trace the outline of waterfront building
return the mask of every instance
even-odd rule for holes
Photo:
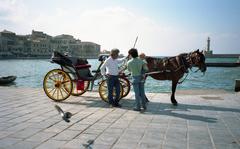
[[[16,34],[12,32],[5,30],[1,32],[0,33],[0,55],[3,56],[11,57],[13,56],[12,52],[14,49],[14,47],[16,43]]]
[[[81,41],[77,39],[74,39],[74,37],[70,35],[62,34],[63,35],[59,35],[52,38],[50,42],[51,42],[51,48],[60,52],[63,53],[67,52],[72,55],[73,54],[73,50],[79,48],[79,47],[81,43]]]
[[[75,49],[73,52],[73,53],[82,58],[86,57],[90,58],[94,58],[98,57],[99,53],[100,55],[100,45],[97,44],[92,42],[81,42],[80,46],[78,47],[80,48]],[[98,50],[99,52],[97,52]]]
[[[0,33],[0,58],[49,58],[54,50],[58,51],[62,53],[68,52],[71,55],[77,56],[83,58],[97,58],[100,53],[100,45],[97,44],[92,42],[82,42],[81,40],[77,39],[70,35],[66,35],[64,34],[53,37],[45,33],[40,31],[36,31],[32,30],[32,34],[30,35],[16,35],[15,33],[5,30],[1,32]]]

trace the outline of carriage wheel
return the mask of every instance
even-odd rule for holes
[[[107,82],[108,81],[104,80],[99,84],[99,94],[100,96],[103,101],[108,102],[108,93]],[[118,100],[121,100],[123,93],[123,87],[121,83],[120,84],[120,96]],[[114,88],[113,90],[113,97],[114,99],[116,95],[115,90]]]
[[[50,71],[45,75],[43,83],[43,87],[44,91],[49,98],[55,101],[62,101],[68,98],[71,94],[73,86],[72,83],[70,76],[65,72],[59,69],[54,69]]]
[[[77,82],[75,81],[73,81],[73,89],[71,95],[75,96],[79,96],[83,94],[87,91],[88,87],[89,87],[90,81],[84,81],[84,90],[77,90]]]
[[[129,93],[130,92],[130,88],[131,88],[129,80],[125,78],[119,78],[119,80],[123,88],[123,94],[122,98],[126,97]]]

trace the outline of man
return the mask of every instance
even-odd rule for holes
[[[117,102],[119,102],[120,94],[120,87],[119,76],[119,71],[118,64],[122,63],[123,62],[125,58],[121,59],[118,59],[119,54],[119,50],[117,49],[112,49],[110,53],[110,57],[106,59],[102,66],[101,65],[100,71],[101,69],[101,74],[107,78],[108,93],[108,97],[109,105],[112,106],[117,107],[121,107],[121,105]],[[117,98],[113,99],[113,90],[115,87],[116,97]]]
[[[145,63],[138,57],[138,53],[137,49],[131,48],[128,53],[132,58],[132,59],[128,61],[127,65],[127,69],[131,72],[133,88],[135,93],[135,106],[132,110],[139,111],[141,110],[141,105],[144,110],[146,110],[146,101],[144,93],[144,84],[142,80],[143,78],[142,73],[142,69],[144,69],[144,71],[148,71],[148,69]]]

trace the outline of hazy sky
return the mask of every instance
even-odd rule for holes
[[[136,47],[139,51],[144,52],[148,55],[175,55],[179,53],[191,51],[197,49],[203,50],[206,46],[207,37],[210,36],[211,40],[211,49],[216,53],[240,53],[240,0],[110,0],[25,0],[0,0],[0,31],[6,29],[21,34],[30,34],[32,30],[43,31],[48,34],[53,36],[61,34],[69,34],[83,41],[90,41],[95,42],[101,45],[101,49],[105,49],[109,50],[113,48],[119,48],[122,53],[126,54],[129,48],[133,47],[135,39],[138,35],[138,40]]]

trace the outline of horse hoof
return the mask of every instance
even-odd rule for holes
[[[173,106],[177,106],[179,104],[176,102],[171,104],[175,105]]]
[[[179,105],[178,104],[178,103],[175,99],[171,99],[172,104],[175,106]]]

